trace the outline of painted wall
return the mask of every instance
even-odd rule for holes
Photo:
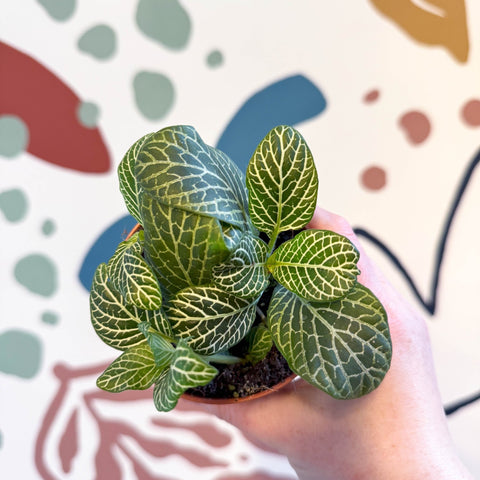
[[[476,168],[480,158],[480,4],[474,0],[420,0],[327,2],[322,0],[127,0],[24,0],[0,2],[0,475],[4,478],[40,479],[283,480],[295,478],[286,460],[249,443],[238,431],[186,403],[170,414],[156,414],[149,392],[108,395],[95,388],[95,377],[116,354],[98,340],[89,322],[88,289],[95,266],[112,252],[115,243],[132,225],[117,188],[116,166],[129,146],[143,134],[177,123],[194,125],[206,141],[228,152],[241,165],[245,165],[256,143],[274,124],[294,124],[308,141],[316,160],[320,179],[319,204],[347,217],[356,227],[367,249],[401,291],[428,317],[442,396],[447,407],[476,394],[480,388],[480,324],[476,300],[478,295],[480,179]],[[459,452],[467,465],[480,477],[480,405],[477,401],[449,415],[449,424]]]

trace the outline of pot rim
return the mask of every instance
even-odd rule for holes
[[[227,397],[219,398],[198,396],[186,393],[182,394],[181,398],[195,403],[214,404],[220,405],[223,404],[234,404],[253,400],[264,397],[277,392],[290,383],[299,378],[294,372],[286,378],[272,387],[269,387],[264,390],[251,395],[236,398],[234,397]]]

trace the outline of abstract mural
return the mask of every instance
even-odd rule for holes
[[[287,480],[296,478],[286,459],[251,442],[237,430],[184,400],[175,411],[161,415],[153,409],[150,391],[108,394],[95,387],[96,378],[113,356],[96,338],[89,321],[88,292],[96,266],[107,258],[136,222],[126,212],[117,188],[116,167],[129,145],[143,134],[172,124],[189,123],[244,169],[257,143],[275,124],[291,124],[300,130],[311,146],[320,176],[319,203],[349,218],[369,252],[406,297],[428,318],[441,391],[452,434],[461,457],[474,474],[480,475],[480,452],[475,442],[480,432],[480,324],[474,303],[480,257],[474,240],[480,233],[478,222],[480,142],[480,55],[480,6],[472,0],[425,0],[344,2],[342,7],[312,0],[295,4],[289,1],[151,0],[80,2],[73,0],[31,0],[27,2],[3,2],[0,11],[0,219],[2,238],[0,278],[0,474],[1,478],[129,480]]]

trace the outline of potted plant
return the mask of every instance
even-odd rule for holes
[[[144,136],[132,145],[118,167],[120,186],[128,211],[139,222],[139,228],[127,239],[121,242],[110,260],[97,268],[90,293],[91,319],[94,329],[105,343],[123,352],[98,378],[97,386],[108,391],[117,392],[127,389],[145,389],[154,385],[153,398],[156,409],[170,411],[185,392],[205,394],[225,369],[233,368],[235,372],[250,372],[267,361],[271,374],[271,358],[288,365],[284,377],[292,372],[336,398],[354,398],[368,393],[379,385],[390,365],[391,343],[385,310],[373,293],[357,282],[359,252],[348,239],[332,231],[306,229],[317,203],[318,179],[313,157],[303,137],[292,127],[279,126],[271,130],[259,144],[250,161],[245,177],[225,153],[204,143],[193,127],[176,125]],[[241,397],[235,384],[227,384],[228,396]]]

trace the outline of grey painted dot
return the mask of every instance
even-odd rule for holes
[[[175,93],[172,82],[165,76],[159,73],[142,71],[135,76],[133,83],[135,98],[137,106],[142,114],[147,118],[151,120],[158,120],[165,116],[173,106]]]
[[[223,64],[223,55],[221,51],[217,50],[214,50],[208,54],[207,59],[207,65],[212,68],[220,66]]]
[[[54,294],[57,289],[57,270],[55,265],[47,256],[40,254],[30,254],[19,260],[15,266],[14,273],[16,280],[23,286],[33,293],[43,296],[48,297]]]
[[[96,104],[89,102],[82,102],[79,106],[77,110],[77,117],[80,123],[84,126],[88,128],[94,128],[97,126],[100,112],[99,108]]]
[[[43,222],[42,227],[42,232],[45,236],[49,236],[56,232],[56,225],[54,221],[50,219],[47,219]]]
[[[47,311],[42,314],[41,318],[42,322],[51,325],[57,325],[59,322],[59,317],[57,313],[49,311]]]
[[[7,331],[0,335],[0,371],[26,379],[31,379],[37,374],[41,366],[42,354],[42,345],[40,339],[36,336],[26,331],[13,329]]]
[[[9,158],[15,157],[26,149],[28,143],[29,135],[27,126],[19,117],[12,115],[0,115],[0,155]]]
[[[73,14],[75,10],[76,4],[76,0],[38,0],[38,3],[43,6],[49,15],[55,20],[60,21],[64,21],[69,19]]]
[[[11,222],[18,222],[24,219],[26,215],[28,208],[28,201],[26,196],[21,189],[12,189],[7,191],[0,193],[0,211],[2,211],[6,219]]]
[[[114,54],[116,50],[116,35],[113,29],[107,25],[101,24],[90,28],[82,35],[78,41],[78,48],[85,53],[92,55],[95,59],[104,60],[111,58]]]
[[[185,48],[188,42],[191,31],[191,22],[188,14],[177,0],[140,0],[138,4],[136,15],[136,21],[139,28],[146,36],[160,43],[164,46],[171,49],[178,50]]]

